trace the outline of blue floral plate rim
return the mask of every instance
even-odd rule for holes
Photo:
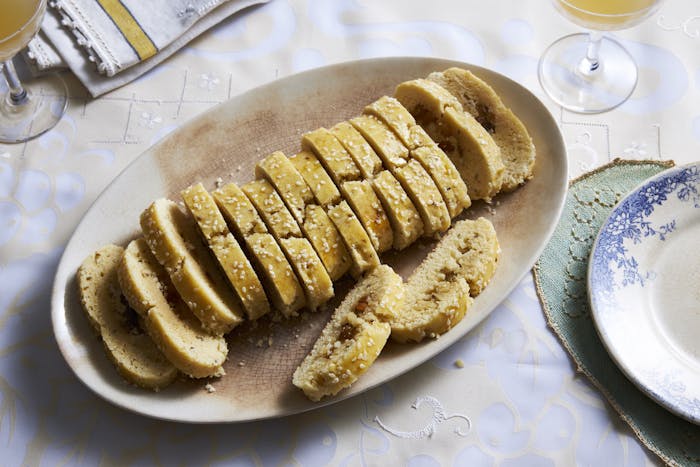
[[[673,413],[695,424],[700,424],[700,359],[689,363],[696,369],[688,369],[687,362],[679,362],[684,359],[657,340],[649,342],[642,340],[656,334],[648,332],[634,338],[636,329],[628,328],[624,339],[619,339],[621,329],[614,329],[616,321],[621,322],[629,316],[614,317],[636,308],[626,303],[621,303],[617,300],[627,293],[643,302],[644,297],[632,294],[649,286],[649,282],[654,280],[653,272],[645,273],[635,257],[629,254],[631,249],[652,248],[651,240],[664,241],[678,229],[675,216],[659,226],[649,220],[650,216],[664,214],[664,206],[673,205],[675,210],[680,206],[685,214],[692,210],[691,216],[700,216],[700,161],[670,168],[644,181],[617,203],[601,226],[590,253],[587,278],[587,287],[591,313],[596,330],[607,352],[626,377],[648,396]],[[670,360],[663,366],[640,367],[641,354],[633,353],[647,346],[666,353]]]

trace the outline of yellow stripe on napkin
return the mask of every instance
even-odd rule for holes
[[[100,5],[109,16],[125,38],[137,54],[142,61],[152,56],[157,52],[157,48],[127,8],[122,3],[120,0],[97,0]]]

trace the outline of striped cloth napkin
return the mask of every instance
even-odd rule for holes
[[[47,70],[63,66],[69,67],[83,83],[93,96],[98,96],[133,80],[164,60],[198,35],[227,17],[245,8],[269,0],[50,0],[41,33],[29,44],[27,56],[39,70]]]

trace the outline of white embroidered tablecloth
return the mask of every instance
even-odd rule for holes
[[[119,410],[84,388],[63,361],[51,334],[49,299],[53,276],[62,250],[80,218],[105,185],[146,148],[195,115],[236,94],[294,72],[339,61],[389,55],[428,55],[457,59],[488,67],[514,78],[542,98],[559,121],[567,143],[573,176],[617,157],[646,159],[669,158],[681,163],[700,159],[700,6],[696,0],[670,0],[644,24],[615,34],[640,64],[640,82],[630,101],[614,111],[588,117],[563,111],[545,97],[536,78],[538,56],[556,38],[577,30],[544,1],[461,1],[277,0],[222,23],[137,81],[94,100],[67,74],[71,95],[68,113],[54,130],[24,145],[0,145],[0,465],[196,465],[539,465],[640,465],[656,462],[573,366],[545,322],[529,274],[481,326],[442,354],[405,375],[359,397],[309,413],[250,424],[201,426],[161,422]]]

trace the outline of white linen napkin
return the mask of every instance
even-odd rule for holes
[[[269,0],[56,0],[50,2],[42,26],[42,32],[33,39],[29,45],[27,55],[39,70],[46,70],[63,66],[68,66],[95,97],[130,82],[164,60],[191,40],[225,18],[245,8]]]

